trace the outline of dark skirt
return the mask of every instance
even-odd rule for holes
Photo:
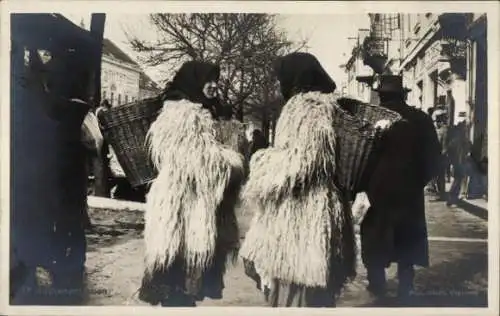
[[[217,299],[221,299],[224,286],[223,278],[226,270],[226,264],[232,254],[233,263],[236,258],[235,254],[239,243],[239,233],[237,221],[234,211],[234,201],[237,197],[238,190],[233,193],[226,194],[233,199],[226,198],[220,206],[217,216],[217,236],[215,253],[211,263],[205,270],[197,269],[187,269],[183,255],[179,255],[171,266],[166,269],[161,268],[155,269],[152,275],[144,274],[139,292],[139,299],[152,305],[173,306],[195,306],[196,301],[201,301],[206,298]]]
[[[145,274],[139,292],[139,299],[152,305],[173,306],[195,306],[196,301],[202,301],[207,297],[213,299],[221,299],[224,286],[223,278],[225,271],[226,256],[216,256],[211,265],[204,272],[200,269],[187,269],[183,260],[179,257],[169,268],[163,269],[161,268],[155,269],[151,275]]]

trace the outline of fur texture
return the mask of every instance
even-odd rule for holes
[[[335,133],[333,123],[334,107],[333,94],[310,93],[299,94],[290,99],[283,109],[278,121],[274,148],[265,149],[258,152],[252,157],[248,182],[241,194],[244,208],[255,212],[251,225],[240,250],[240,256],[253,262],[262,279],[276,278],[284,282],[291,282],[301,285],[326,287],[331,279],[331,262],[342,261],[343,238],[352,238],[352,236],[343,236],[342,229],[346,222],[346,206],[333,182],[335,171]]]
[[[146,251],[145,259],[146,271],[151,273],[153,269],[168,268],[179,254],[183,256],[187,268],[198,268],[205,269],[213,259],[218,231],[216,217],[221,205],[228,208],[234,208],[235,200],[233,196],[226,196],[228,192],[234,194],[237,190],[244,178],[243,156],[220,142],[217,136],[217,126],[210,113],[199,105],[185,100],[165,102],[162,112],[150,128],[147,140],[153,162],[159,173],[152,185],[147,198],[145,218],[145,231],[144,235]]]

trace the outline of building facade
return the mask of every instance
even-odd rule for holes
[[[471,140],[474,142],[480,142],[483,137],[487,137],[488,121],[488,78],[487,74],[488,70],[487,61],[487,19],[486,14],[471,14],[468,20],[467,27],[469,42],[467,49],[467,64],[466,87],[466,101],[470,109],[471,133]]]
[[[358,77],[363,76],[369,77],[373,75],[373,70],[364,63],[361,51],[361,44],[368,35],[367,31],[362,30],[358,30],[356,46],[353,49],[350,58],[344,66],[344,69],[347,74],[347,81],[345,84],[345,89],[343,89],[342,93],[349,97],[352,97],[367,102],[373,102],[373,94],[370,86],[368,83],[358,80]]]
[[[109,101],[113,107],[125,104],[155,96],[160,92],[158,85],[148,76],[144,73],[140,66],[130,57],[112,42],[107,39],[103,39],[103,48],[101,70],[101,99]]]
[[[486,14],[458,13],[423,13],[421,14],[370,14],[370,35],[363,41],[362,48],[363,63],[371,67],[376,74],[398,74],[403,76],[404,85],[412,90],[408,94],[407,103],[424,111],[437,106],[445,106],[449,115],[449,126],[455,125],[460,117],[465,117],[469,124],[469,136],[472,143],[472,154],[476,161],[487,158],[488,99],[487,56],[487,21]],[[354,72],[349,78],[356,77],[354,66],[348,69]]]
[[[464,112],[472,126],[471,137],[486,131],[487,112],[486,47],[486,14],[447,13],[441,14],[424,13],[420,14],[369,14],[370,22],[370,34],[362,41],[362,62],[379,74],[398,74],[403,76],[404,85],[410,89],[407,102],[411,105],[426,111],[431,107],[445,106],[449,114],[449,124],[454,126],[460,114]],[[346,68],[351,79],[364,74],[359,73],[353,61],[356,57],[354,51],[348,63],[354,65]],[[357,89],[356,83],[349,83],[350,92]]]
[[[139,100],[141,100],[157,96],[161,91],[161,90],[158,86],[149,76],[144,73],[140,73],[139,84],[139,91],[138,96]]]
[[[466,85],[467,76],[466,71],[467,67],[466,60],[466,14],[437,14],[428,13],[424,14],[400,14],[401,28],[401,62],[399,70],[412,90],[409,94],[408,102],[413,104],[425,111],[432,107],[445,106],[449,114],[449,124],[453,125],[457,120],[460,113],[464,112],[469,115],[466,97],[467,90]]]
[[[102,100],[106,99],[114,106],[125,104],[137,100],[139,97],[139,82],[142,71],[139,65],[113,43],[107,39],[103,39],[103,48],[101,72],[101,96]]]

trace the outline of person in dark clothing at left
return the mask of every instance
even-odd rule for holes
[[[11,59],[11,126],[12,130],[11,149],[11,201],[10,226],[11,266],[11,305],[73,305],[83,303],[86,250],[85,225],[89,223],[86,211],[87,186],[86,153],[82,124],[90,109],[87,91],[90,75],[86,57],[98,45],[88,33],[76,27],[72,30],[70,25],[55,14],[16,14],[11,17],[12,42]],[[45,58],[41,58],[39,51],[47,51]],[[58,25],[57,33],[50,29],[54,25]],[[47,26],[38,31],[37,25]]]
[[[425,113],[409,106],[405,103],[401,76],[381,76],[378,89],[381,105],[400,114],[404,119],[394,124],[386,133],[381,145],[379,160],[366,187],[366,192],[371,206],[361,224],[362,260],[368,271],[369,291],[379,298],[384,298],[386,290],[385,269],[392,263],[398,263],[398,294],[401,299],[408,298],[413,288],[414,265],[425,267],[429,266],[427,232],[424,201],[424,188],[429,181],[437,175],[438,169],[436,164],[441,152],[435,129],[429,116]]]

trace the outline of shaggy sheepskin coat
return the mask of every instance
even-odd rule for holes
[[[158,176],[152,184],[147,197],[145,219],[145,272],[140,292],[140,299],[155,305],[172,296],[181,294],[201,300],[205,297],[222,298],[223,278],[227,257],[237,246],[239,236],[234,210],[238,197],[240,186],[244,178],[244,158],[240,153],[221,143],[216,121],[208,111],[200,105],[186,100],[166,101],[162,111],[149,129],[148,142],[152,160],[158,171]]]
[[[349,277],[354,277],[356,257],[354,235],[349,205],[340,189],[334,183],[336,168],[336,137],[333,123],[334,108],[333,93],[308,92],[296,94],[288,100],[281,113],[277,125],[274,147],[257,151],[251,158],[249,179],[242,193],[243,207],[254,214],[251,224],[239,253],[245,262],[247,272],[270,297],[271,306],[334,306],[335,298]]]

